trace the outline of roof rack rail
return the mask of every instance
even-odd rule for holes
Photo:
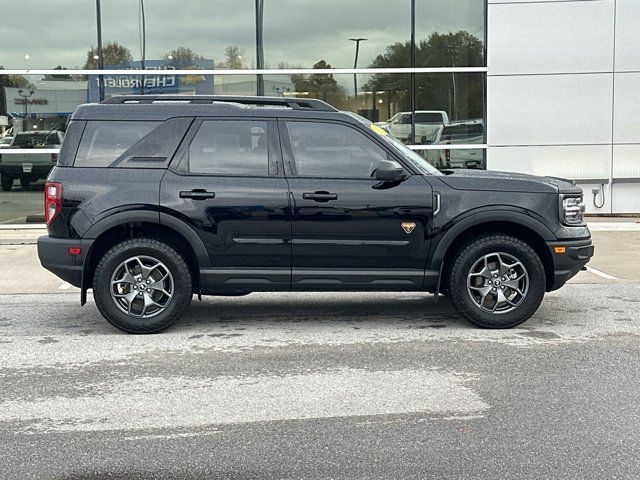
[[[324,101],[314,99],[271,97],[245,96],[190,95],[117,95],[100,102],[103,104],[152,104],[156,103],[173,104],[188,104],[192,105],[203,104],[212,104],[216,102],[222,102],[235,103],[246,105],[286,107],[297,110],[334,111],[338,110]]]

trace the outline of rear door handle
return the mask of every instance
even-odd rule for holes
[[[338,200],[338,195],[333,193],[325,192],[307,192],[302,194],[302,198],[306,200],[313,200],[317,202],[326,202],[332,200]]]
[[[189,191],[179,191],[179,198],[189,198],[195,200],[202,200],[215,198],[215,192],[209,192],[203,189],[196,189]]]

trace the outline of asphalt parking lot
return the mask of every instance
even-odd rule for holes
[[[581,273],[565,288],[547,295],[537,315],[518,328],[505,331],[476,330],[458,317],[445,298],[434,306],[432,295],[375,293],[341,294],[256,294],[235,298],[215,297],[193,302],[184,320],[165,334],[129,337],[113,329],[100,316],[92,302],[80,308],[77,291],[40,269],[27,232],[8,232],[0,249],[0,384],[0,447],[3,479],[44,478],[75,479],[186,478],[254,479],[309,478],[483,478],[640,478],[640,412],[638,399],[640,374],[640,231],[602,224],[593,228],[597,252],[589,271]]]

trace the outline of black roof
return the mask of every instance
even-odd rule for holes
[[[296,116],[307,113],[319,113],[323,114],[340,113],[337,109],[325,102],[315,99],[277,97],[194,95],[127,95],[112,97],[98,104],[90,104],[80,105],[73,114],[73,120],[161,120],[178,116],[258,116],[263,115],[271,117],[286,116]]]

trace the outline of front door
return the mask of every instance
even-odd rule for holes
[[[292,287],[299,289],[325,289],[422,290],[425,265],[429,247],[428,237],[432,212],[432,193],[430,184],[420,175],[412,175],[400,183],[384,184],[371,177],[380,160],[398,160],[375,138],[348,124],[336,122],[290,120],[279,124],[292,205]]]
[[[202,292],[237,290],[265,290],[289,288],[291,263],[290,238],[290,214],[287,182],[282,172],[276,122],[257,119],[237,119],[233,120],[207,119],[198,121],[194,124],[177,156],[177,165],[166,173],[161,186],[160,201],[162,211],[189,223],[203,241],[209,255],[210,267],[201,268]]]

